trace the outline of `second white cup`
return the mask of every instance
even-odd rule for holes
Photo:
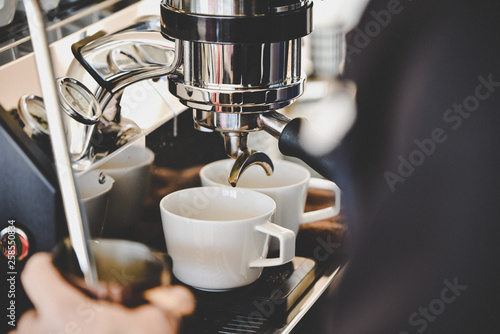
[[[107,215],[109,195],[115,179],[99,171],[90,171],[77,177],[76,180],[80,198],[84,206],[90,233],[92,237],[100,237]]]
[[[239,180],[236,188],[250,189],[267,195],[274,199],[277,205],[274,223],[291,230],[296,234],[301,224],[336,217],[340,211],[341,191],[336,184],[328,180],[311,177],[310,172],[304,167],[298,164],[284,160],[275,160],[274,165],[274,172],[269,177],[260,166],[253,166],[244,171]],[[200,175],[202,186],[224,186],[231,187],[228,181],[228,176],[234,162],[231,158],[213,162],[204,166],[200,171]],[[329,190],[335,192],[335,202],[333,206],[313,211],[304,212],[308,190],[309,188]],[[275,249],[276,245],[272,243],[271,249]]]
[[[108,237],[138,222],[141,216],[150,181],[150,176],[155,156],[153,151],[144,146],[130,146],[117,154],[96,169],[112,177],[115,181],[110,194],[108,214],[104,228],[104,235]]]

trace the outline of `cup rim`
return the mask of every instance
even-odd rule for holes
[[[105,172],[98,170],[91,170],[87,172],[78,176],[76,181],[79,192],[79,197],[83,200],[88,200],[93,198],[98,197],[112,190],[115,179]],[[99,174],[104,172],[106,179],[105,183],[98,186],[98,191],[94,193],[90,196],[86,196],[80,195],[84,193],[83,188],[86,188],[86,182],[79,178],[92,177],[89,175],[97,174],[97,178]],[[86,190],[85,193],[89,193]]]
[[[126,169],[140,168],[151,164],[154,162],[155,156],[154,152],[146,146],[142,146],[132,145],[125,148],[112,157],[108,160],[96,167],[95,170],[102,171],[106,173],[111,173],[119,171]],[[135,161],[134,163],[130,165],[120,164],[120,166],[113,166],[107,167],[107,165],[113,163],[113,159],[119,158],[120,155],[132,150],[140,150],[146,154],[146,158],[139,161]]]
[[[291,166],[305,172],[307,177],[300,181],[285,185],[272,187],[256,187],[236,186],[236,188],[241,189],[245,189],[252,190],[260,192],[263,191],[276,190],[290,188],[306,183],[311,179],[311,173],[303,166],[294,162],[285,160],[277,160],[272,162],[275,164],[281,164]],[[205,179],[220,186],[226,186],[231,187],[230,184],[223,184],[218,182],[207,176],[208,170],[218,165],[223,165],[235,160],[231,159],[222,159],[207,164],[203,166],[200,170],[199,174],[201,179]]]
[[[186,219],[197,222],[207,224],[216,222],[221,223],[244,223],[267,216],[271,217],[276,211],[276,202],[271,197],[267,195],[254,190],[249,189],[245,188],[234,188],[226,189],[222,187],[218,186],[208,186],[204,187],[195,187],[183,189],[168,194],[162,198],[159,205],[160,207],[160,211],[179,218]],[[218,192],[229,191],[227,190],[243,193],[248,193],[263,199],[266,198],[266,200],[272,204],[272,208],[264,213],[247,218],[227,220],[210,220],[197,218],[193,218],[180,215],[172,212],[164,207],[167,201],[175,196],[179,196],[181,193],[188,192],[195,190],[195,189],[200,191],[207,190],[213,190]]]

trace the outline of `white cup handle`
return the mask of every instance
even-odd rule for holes
[[[248,265],[251,267],[268,267],[281,265],[286,263],[290,261],[294,258],[295,254],[295,233],[289,230],[270,222],[267,222],[263,224],[255,227],[256,230],[274,237],[278,238],[280,247],[279,258],[265,258],[261,257],[253,261]]]
[[[303,214],[301,223],[307,223],[325,219],[330,218],[337,216],[340,212],[341,198],[341,192],[339,187],[335,183],[328,180],[316,178],[311,178],[307,189],[319,189],[330,190],[335,193],[335,201],[334,205],[329,207],[313,211],[307,212]]]

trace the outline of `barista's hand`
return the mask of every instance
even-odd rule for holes
[[[152,303],[134,309],[130,309],[114,303],[90,299],[67,282],[52,265],[51,256],[45,252],[34,255],[27,263],[22,275],[22,283],[35,308],[22,316],[18,324],[17,330],[10,334],[65,333],[97,333],[101,334],[114,333],[131,333],[135,334],[146,333],[176,333],[182,316],[190,314],[194,309],[194,298],[188,290],[180,286],[162,287],[150,290],[146,294],[146,298]]]

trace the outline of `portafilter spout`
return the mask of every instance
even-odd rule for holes
[[[248,134],[245,132],[229,132],[227,133],[223,133],[226,152],[230,157],[235,159],[235,161],[230,172],[228,180],[231,185],[235,187],[242,173],[249,167],[253,165],[260,165],[265,171],[267,175],[271,175],[275,169],[269,156],[263,152],[248,149],[247,140]]]

